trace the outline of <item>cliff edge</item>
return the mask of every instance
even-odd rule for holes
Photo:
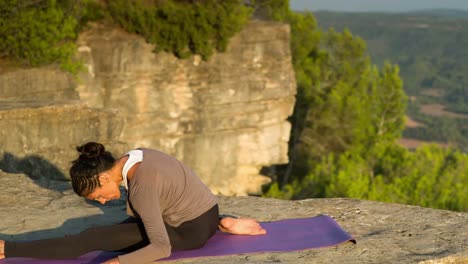
[[[352,199],[312,199],[297,201],[290,201],[252,197],[233,197],[219,196],[219,200],[221,212],[242,217],[250,217],[263,221],[314,216],[320,214],[326,214],[332,217],[349,233],[357,240],[357,244],[347,243],[334,247],[301,251],[297,252],[250,254],[224,257],[206,258],[178,261],[177,263],[301,263],[420,263],[424,264],[443,263],[468,263],[468,213],[455,212],[403,205]],[[125,218],[125,200],[115,201],[104,207],[96,202],[87,202],[73,193],[68,182],[48,180],[35,181],[22,174],[11,174],[0,171],[0,214],[3,218],[0,222],[0,239],[33,239],[58,236],[78,232],[92,226],[116,223]]]

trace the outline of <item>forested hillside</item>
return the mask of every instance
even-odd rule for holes
[[[320,19],[309,13],[292,13],[284,12],[283,20],[291,24],[292,40],[291,46],[298,85],[298,92],[295,110],[291,119],[293,126],[290,142],[289,156],[290,160],[289,164],[282,166],[276,166],[267,171],[275,181],[265,191],[265,196],[292,199],[299,199],[311,197],[349,197],[410,204],[464,211],[468,210],[466,186],[468,182],[468,156],[455,148],[430,145],[411,151],[400,146],[397,142],[401,138],[404,129],[408,101],[412,110],[415,98],[419,98],[420,90],[408,91],[410,101],[405,93],[401,76],[405,76],[402,69],[393,60],[386,60],[384,56],[380,61],[369,55],[366,42],[356,34],[346,30],[325,30],[320,27]],[[368,20],[368,27],[373,29],[376,21]],[[406,49],[406,41],[401,40],[400,50]],[[350,19],[344,19],[343,25],[354,24]],[[426,100],[433,99],[428,95]],[[434,83],[441,82],[437,78]]]
[[[468,50],[468,12],[448,10],[434,10],[409,13],[394,14],[372,13],[346,13],[320,12],[314,13],[318,21],[320,27],[324,29],[333,28],[338,31],[349,29],[353,34],[361,37],[366,41],[368,50],[373,62],[380,66],[386,61],[397,64],[400,68],[400,74],[403,80],[405,92],[410,96],[408,115],[417,122],[405,129],[404,136],[410,138],[415,138],[433,142],[442,142],[461,149],[466,152],[468,148],[468,106],[467,102],[468,94]]]

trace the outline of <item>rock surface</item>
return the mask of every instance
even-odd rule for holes
[[[292,112],[296,87],[289,46],[289,26],[280,23],[252,21],[244,30],[232,38],[226,52],[215,54],[209,61],[202,61],[198,55],[183,61],[167,53],[153,53],[154,46],[147,44],[142,37],[127,33],[121,29],[103,24],[94,24],[80,34],[78,41],[78,54],[85,64],[86,70],[74,79],[64,73],[51,68],[31,69],[0,68],[0,127],[5,128],[0,133],[0,169],[15,172],[21,171],[17,163],[11,164],[10,160],[24,160],[33,155],[54,166],[64,177],[68,177],[68,163],[77,156],[73,147],[91,140],[103,142],[117,155],[123,154],[125,150],[136,147],[156,148],[175,156],[196,170],[201,178],[217,193],[240,195],[259,192],[260,186],[270,179],[260,175],[261,167],[288,162],[287,153],[290,125],[287,119]]]
[[[234,197],[220,196],[219,200],[222,213],[255,218],[261,221],[270,221],[282,219],[306,217],[322,214],[330,215],[349,233],[355,237],[357,244],[346,243],[335,247],[284,253],[265,253],[178,261],[177,263],[288,263],[419,263],[427,264],[442,263],[468,263],[468,213],[462,213],[411,206],[350,199],[313,199],[297,201],[287,201],[254,197]],[[106,206],[87,202],[73,193],[68,182],[45,180],[34,181],[25,175],[0,172],[0,214],[2,218],[0,222],[0,239],[31,239],[51,237],[78,232],[92,226],[112,224],[125,218],[125,200],[116,201]]]
[[[78,102],[65,101],[60,103],[56,101],[47,103],[43,102],[34,101],[30,102],[3,102],[0,107],[0,155],[0,169],[7,172],[16,173],[25,173],[36,179],[43,177],[59,180],[68,179],[68,168],[71,160],[75,159],[77,155],[74,147],[79,142],[91,140],[97,140],[109,145],[115,149],[119,144],[110,140],[117,136],[121,130],[121,123],[116,115],[115,111],[86,108]]]

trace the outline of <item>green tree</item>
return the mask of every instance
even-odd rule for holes
[[[353,33],[365,39],[373,62],[382,67],[385,61],[389,60],[399,65],[405,85],[404,89],[412,98],[408,105],[413,106],[420,103],[443,104],[447,110],[460,113],[468,113],[468,108],[465,102],[468,94],[468,77],[466,73],[468,69],[466,46],[468,42],[467,26],[468,20],[457,17],[442,16],[434,13],[418,14],[411,13],[405,14],[378,14],[374,13],[358,14],[350,14],[330,12],[316,12],[315,15],[323,28],[333,27],[339,29],[349,28]],[[463,124],[458,124],[455,118],[446,116],[442,119],[452,119],[454,125],[443,129],[434,123],[441,123],[440,117],[418,113],[417,107],[409,107],[407,114],[413,119],[419,122],[425,122],[429,119],[427,127],[420,127],[416,129],[409,128],[404,135],[423,140],[447,142],[466,152],[468,134]],[[442,137],[442,130],[446,130],[447,137]],[[430,93],[437,90],[438,94]]]
[[[289,157],[290,161],[282,178],[283,185],[289,182],[289,178],[293,171],[307,171],[307,162],[300,153],[299,144],[302,132],[306,124],[306,116],[308,116],[308,112],[316,93],[311,87],[317,85],[320,74],[320,65],[322,61],[326,59],[326,53],[321,50],[320,43],[322,33],[318,30],[316,20],[310,13],[300,14],[291,13],[287,18],[291,27],[291,47],[293,63],[297,84],[297,88],[296,103],[294,109],[294,113],[291,118],[292,127],[291,136],[289,143]]]
[[[427,145],[411,152],[395,144],[380,144],[372,152],[373,163],[359,154],[349,152],[339,155],[331,154],[324,158],[301,180],[297,180],[286,186],[282,192],[275,185],[271,197],[290,199],[300,199],[312,197],[347,197],[395,203],[408,204],[459,211],[468,211],[468,194],[467,190],[468,182],[468,156],[457,150],[444,148],[433,145]]]
[[[296,97],[297,101],[292,120],[293,127],[290,151],[290,161],[282,184],[286,184],[290,179],[290,175],[300,178],[309,172],[314,163],[331,153],[340,154],[349,151],[357,151],[364,154],[374,144],[383,140],[395,140],[401,133],[404,123],[405,97],[398,74],[398,67],[388,64],[381,74],[372,64],[365,52],[365,43],[360,39],[355,37],[347,31],[340,33],[331,30],[326,33],[311,35],[312,52],[306,49],[308,43],[295,43],[293,38],[292,49],[297,58],[294,65],[298,82],[298,93]],[[295,32],[294,23],[292,32],[300,35],[303,40],[304,32]]]
[[[372,88],[370,102],[372,106],[370,110],[372,117],[371,121],[372,125],[375,129],[374,133],[378,139],[376,143],[387,142],[393,143],[395,140],[400,138],[405,127],[405,117],[407,97],[403,89],[403,84],[399,74],[399,67],[386,63],[375,84],[371,86]]]
[[[298,87],[297,101],[292,119],[293,127],[290,149],[289,179],[272,184],[265,196],[289,199],[299,199],[311,197],[349,197],[410,204],[454,210],[467,211],[467,204],[467,156],[456,150],[430,146],[411,152],[399,146],[394,142],[402,135],[407,100],[397,66],[386,63],[381,71],[371,63],[365,52],[365,44],[347,31],[341,33],[331,30],[325,33],[316,29],[314,18],[306,14],[304,17],[290,16],[290,20],[293,35],[291,44]],[[300,27],[308,23],[307,30]]]

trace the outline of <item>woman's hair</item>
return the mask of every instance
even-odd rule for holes
[[[72,165],[70,169],[70,174],[74,191],[79,195],[85,197],[89,195],[96,188],[100,186],[98,175],[103,172],[110,169],[113,166],[115,159],[110,152],[106,151],[104,146],[102,144],[94,142],[89,142],[76,148],[80,155],[76,160],[72,161]]]

